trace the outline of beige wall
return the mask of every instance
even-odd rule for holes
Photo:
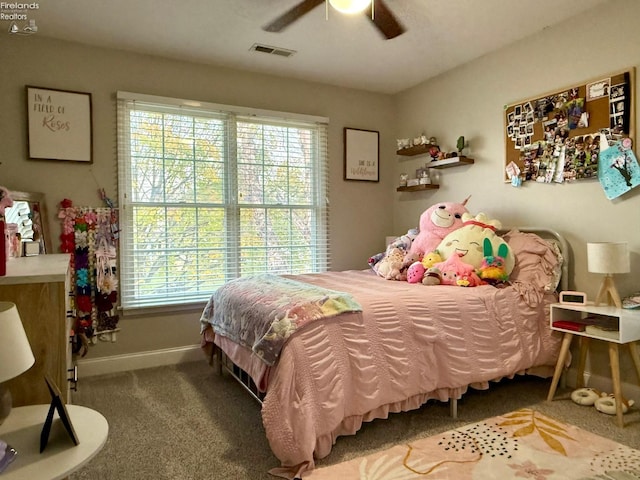
[[[468,208],[474,212],[484,211],[508,225],[547,226],[564,234],[571,246],[573,264],[571,286],[595,298],[601,277],[586,271],[586,241],[629,241],[633,274],[615,276],[621,296],[640,290],[640,187],[613,201],[607,199],[597,181],[583,181],[571,184],[551,185],[529,182],[519,189],[503,183],[504,159],[504,131],[503,106],[527,98],[602,77],[606,73],[640,66],[640,3],[636,0],[613,0],[595,10],[463,66],[398,95],[399,137],[409,137],[424,132],[437,138],[441,146],[453,151],[457,137],[463,134],[471,144],[467,155],[477,160],[474,165],[440,171],[441,188],[434,192],[396,194],[394,225],[397,234],[415,225],[420,213],[428,206],[438,201],[459,201],[472,194]],[[394,178],[402,172],[415,170],[425,159],[398,157]],[[607,375],[608,363],[606,355],[596,355],[592,360],[593,368]],[[635,383],[634,375],[627,371],[624,380]],[[638,89],[635,85],[636,110]]]
[[[330,187],[330,238],[333,269],[367,269],[366,260],[371,253],[382,249],[392,221],[395,136],[395,109],[392,97],[311,83],[175,61],[51,40],[40,36],[20,37],[1,34],[0,39],[0,63],[2,71],[2,86],[0,90],[0,128],[2,143],[0,150],[0,184],[15,190],[38,191],[46,194],[53,242],[58,249],[60,228],[56,215],[59,202],[65,198],[72,199],[76,206],[101,206],[97,191],[102,186],[111,198],[117,199],[116,132],[115,93],[119,90],[329,117]],[[69,162],[29,161],[26,148],[25,85],[90,92],[93,100],[94,160],[93,165]],[[122,330],[116,343],[100,343],[90,350],[90,358],[198,344],[198,319],[201,308],[185,313],[120,319]],[[380,131],[381,161],[380,183],[343,181],[343,126]]]

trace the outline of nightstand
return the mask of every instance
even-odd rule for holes
[[[1,480],[20,480],[24,479],[35,480],[56,480],[65,478],[88,462],[99,452],[106,442],[108,434],[108,423],[102,414],[86,407],[75,405],[66,406],[73,427],[79,441],[76,447],[63,426],[56,412],[50,433],[49,440],[44,452],[40,453],[40,436],[50,405],[33,405],[14,408],[0,428],[0,438],[17,450],[17,456],[13,461],[0,475]]]
[[[610,306],[596,306],[592,304],[583,305],[563,304],[556,303],[550,306],[550,321],[552,330],[564,332],[561,348],[547,400],[553,400],[561,374],[569,354],[569,347],[574,336],[581,336],[577,373],[576,388],[582,388],[584,384],[584,369],[590,340],[594,339],[607,342],[608,346],[614,395],[616,400],[616,412],[617,422],[620,427],[624,427],[621,399],[622,395],[619,366],[619,345],[627,345],[640,382],[640,356],[637,349],[637,343],[640,339],[640,310],[623,309]],[[558,321],[566,321],[583,326],[586,330],[573,330],[552,325]]]

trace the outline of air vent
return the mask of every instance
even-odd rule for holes
[[[289,57],[296,53],[296,51],[265,45],[259,44],[255,44],[249,49],[258,52],[270,54],[285,57]]]

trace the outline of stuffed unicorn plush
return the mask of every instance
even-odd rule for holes
[[[445,236],[463,225],[462,215],[469,212],[465,206],[470,197],[468,197],[461,203],[445,202],[437,203],[429,208],[421,214],[419,224],[419,233],[413,241],[410,248],[409,253],[414,253],[421,256],[435,250]]]

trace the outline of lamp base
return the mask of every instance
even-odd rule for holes
[[[622,308],[622,304],[621,300],[614,283],[612,275],[608,274],[604,277],[597,296],[595,301],[595,305],[598,306],[602,302],[606,304],[611,305],[612,304],[618,308]]]
[[[10,391],[4,383],[0,383],[0,425],[2,425],[4,421],[9,415],[12,408],[12,397]]]

